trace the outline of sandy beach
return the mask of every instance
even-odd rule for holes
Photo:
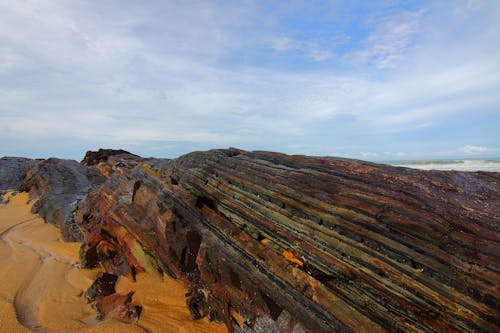
[[[27,193],[11,194],[4,195],[5,204],[0,204],[0,299],[0,325],[2,332],[61,332],[194,332],[228,332],[223,324],[209,323],[206,319],[194,321],[190,318],[188,309],[185,303],[185,286],[180,282],[167,277],[144,272],[137,276],[137,282],[133,283],[125,278],[119,278],[116,289],[118,293],[127,293],[134,290],[133,304],[141,305],[144,309],[137,324],[127,324],[114,320],[96,321],[96,312],[82,295],[100,272],[98,268],[91,270],[78,268],[78,251],[81,244],[63,242],[59,229],[45,222],[38,216],[30,213],[32,202],[28,203]]]

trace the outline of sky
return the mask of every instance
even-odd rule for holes
[[[0,156],[57,157],[81,160],[86,151],[101,148],[122,148],[142,156],[173,157],[196,150],[233,147],[249,150],[268,150],[294,154],[349,157],[377,161],[424,159],[500,157],[500,0],[408,1],[292,1],[158,1],[0,0]]]

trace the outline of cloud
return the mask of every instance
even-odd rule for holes
[[[364,48],[358,51],[353,52],[345,57],[346,61],[351,61],[358,64],[367,64],[375,67],[379,69],[388,69],[395,68],[403,60],[419,30],[423,20],[424,13],[423,9],[418,11],[404,11],[382,16],[377,16],[371,19],[369,23],[371,32],[368,37],[364,42]]]
[[[82,1],[12,2],[0,2],[0,122],[10,130],[0,132],[0,141],[7,142],[22,156],[31,147],[29,143],[16,145],[15,138],[20,136],[48,147],[60,147],[59,143],[76,141],[94,145],[133,146],[158,154],[158,146],[176,152],[208,147],[241,146],[250,149],[270,149],[288,152],[323,155],[333,151],[350,157],[367,151],[365,158],[385,157],[387,152],[422,150],[414,138],[404,137],[411,131],[441,131],[444,124],[474,112],[477,118],[485,117],[484,112],[498,109],[500,77],[498,37],[499,25],[498,5],[487,3],[469,9],[466,2],[427,4],[414,8],[378,8],[361,16],[343,15],[322,8],[320,13],[312,7],[264,8],[253,2],[238,3],[215,1],[184,4],[152,2],[147,5],[113,1],[97,6]],[[439,147],[443,152],[474,141],[478,146],[497,146],[498,136],[487,142],[476,137],[463,137],[450,132],[448,147]],[[297,21],[293,15],[301,15],[309,9],[312,20]],[[432,136],[418,139],[422,146],[431,147]],[[457,35],[457,26],[465,32]],[[476,29],[476,35],[465,33]]]
[[[276,37],[270,38],[269,43],[270,47],[276,51],[286,51],[299,49],[301,46],[301,42],[295,40],[289,37],[285,37],[281,36],[282,37]]]
[[[486,147],[480,146],[468,145],[466,145],[462,147],[458,150],[466,154],[474,154],[491,152],[495,151],[499,151],[499,149],[494,149]]]
[[[299,52],[309,59],[316,62],[323,62],[332,59],[335,55],[332,48],[336,45],[335,41],[326,42],[323,40],[299,40],[284,36],[283,36],[269,38],[268,46],[275,51],[282,52],[291,52],[289,51]]]
[[[25,67],[29,64],[29,60],[24,56],[18,53],[14,50],[8,47],[0,47],[0,75],[8,73],[8,72],[16,69]]]
[[[411,154],[404,152],[360,152],[360,153],[356,155],[364,159],[372,160],[391,159],[396,158],[400,158],[400,159],[409,157]]]

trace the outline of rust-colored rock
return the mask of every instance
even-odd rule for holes
[[[205,316],[222,321],[234,332],[499,332],[500,325],[500,173],[421,171],[346,159],[293,156],[267,152],[247,152],[235,149],[188,153],[175,160],[145,159],[132,155],[113,154],[94,157],[78,167],[70,163],[59,169],[59,174],[71,175],[68,188],[82,197],[71,206],[72,216],[62,214],[77,231],[72,237],[83,241],[81,261],[88,266],[102,264],[108,272],[133,279],[137,271],[159,270],[186,281],[189,286],[187,301],[194,319]],[[52,200],[49,206],[43,197],[55,198],[66,193],[44,189],[54,176],[54,171],[44,170],[29,168],[22,188],[42,197],[42,206],[49,212],[64,209],[67,200]],[[88,181],[82,183],[80,175],[84,175]]]
[[[93,301],[100,297],[107,296],[111,295],[115,293],[115,285],[118,278],[116,275],[104,272],[99,275],[85,293],[85,296],[88,300]]]
[[[130,305],[131,300],[134,293],[131,292],[125,295],[119,294],[114,294],[97,298],[95,306],[98,314],[97,316],[99,320],[112,319],[116,319],[128,323],[137,322],[139,318],[143,307]]]

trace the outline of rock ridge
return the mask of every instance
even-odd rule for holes
[[[230,332],[441,332],[498,332],[500,328],[500,173],[487,172],[423,171],[347,159],[300,156],[261,151],[250,152],[232,148],[190,153],[173,160],[145,158],[120,150],[103,150],[87,153],[82,162],[56,159],[38,160],[0,158],[0,190],[8,188],[26,191],[39,200],[35,209],[48,222],[60,227],[65,238],[82,242],[80,265],[85,267],[102,266],[108,274],[126,276],[133,280],[139,271],[157,271],[185,281],[188,286],[187,301],[194,319],[204,317],[225,322]],[[126,294],[123,299],[128,307],[132,296]]]

